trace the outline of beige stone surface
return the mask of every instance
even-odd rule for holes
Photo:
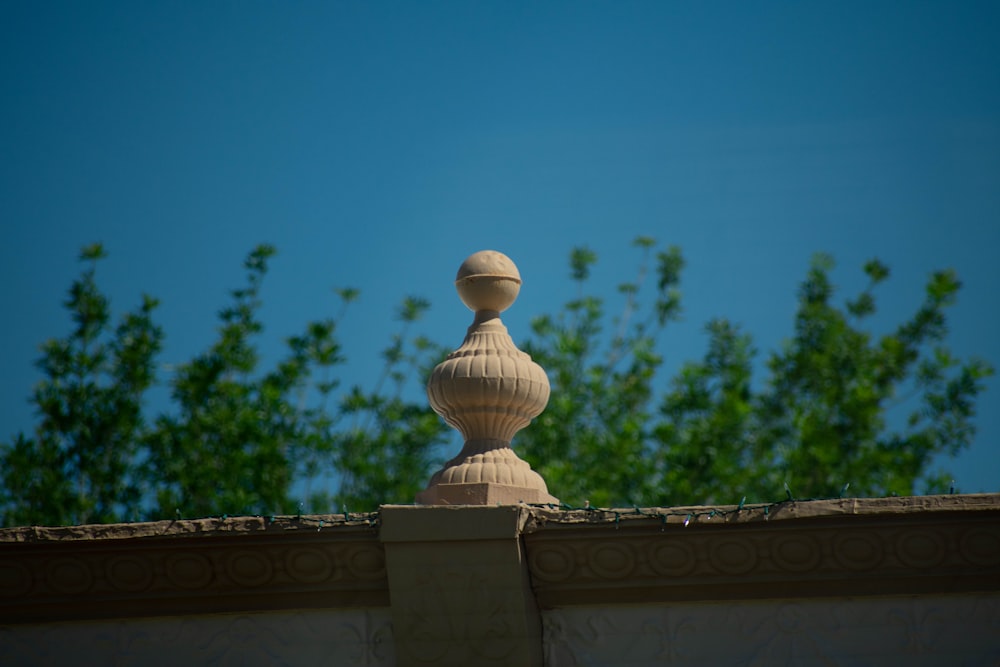
[[[285,609],[346,608],[388,608],[389,598],[383,546],[378,538],[377,515],[353,515],[346,520],[343,514],[276,518],[247,517],[73,527],[30,527],[0,531],[0,623],[24,623],[123,617],[181,615]]]
[[[508,308],[516,299],[522,283],[519,271],[512,261],[505,255],[496,251],[484,250],[473,254],[464,261],[457,272],[455,284],[459,295],[464,304],[474,312],[484,311],[498,314]]]
[[[807,598],[911,594],[934,595],[963,592],[1000,591],[1000,494],[781,502],[764,505],[563,511],[533,507],[523,533],[536,600],[543,609],[592,604],[629,604],[772,598]]]
[[[992,593],[925,597],[918,596],[742,601],[723,604],[689,603],[619,607],[585,606],[559,609],[543,612],[545,664],[550,667],[618,666],[623,667],[738,665],[766,667],[790,665],[841,665],[927,667],[947,665],[986,666],[1000,664],[1000,596]]]
[[[440,483],[435,482],[417,496],[417,502],[426,505],[466,505],[473,506],[516,505],[520,503],[558,503],[557,499],[553,497],[543,488],[534,487],[527,485],[513,485],[482,482]]]
[[[542,665],[541,625],[531,588],[520,532],[528,512],[518,507],[475,507],[453,508],[423,507],[387,507],[383,509],[383,533],[392,594],[392,616],[398,665],[404,666],[427,665]]]
[[[12,667],[165,667],[215,665],[231,665],[245,667],[313,667],[317,665],[332,667],[391,667],[397,664],[393,644],[391,619],[388,609],[360,610],[292,610],[268,613],[243,613],[142,618],[124,618],[101,621],[41,624],[29,626],[0,626],[0,665]]]
[[[541,413],[548,401],[550,389],[546,373],[514,344],[499,316],[517,297],[521,283],[520,274],[510,259],[497,251],[481,251],[467,258],[458,271],[456,287],[462,300],[476,314],[462,345],[434,369],[427,386],[428,399],[434,410],[464,436],[463,450],[431,478],[428,488],[415,498],[420,504],[513,504],[519,502],[555,503],[559,501],[549,494],[545,481],[512,451],[511,442],[515,435]]]
[[[211,664],[529,665],[778,664],[993,664],[1000,660],[1000,493],[897,498],[795,501],[737,506],[565,510],[546,506],[387,506],[375,514],[286,517],[241,517],[101,526],[0,529],[0,665]]]
[[[335,527],[346,527],[350,529],[370,529],[377,523],[378,513],[314,514],[302,516],[281,515],[277,516],[229,516],[108,524],[92,524],[69,526],[28,526],[8,528],[0,528],[0,544],[7,542],[50,542],[84,540],[111,540],[145,538],[192,537],[216,537],[228,535],[297,534],[316,531],[328,532]]]

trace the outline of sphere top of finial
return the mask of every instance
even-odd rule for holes
[[[471,255],[460,265],[456,278],[456,282],[472,277],[496,277],[512,279],[519,283],[521,282],[519,271],[511,259],[502,253],[492,250],[482,250]]]
[[[521,282],[519,271],[511,259],[502,253],[491,250],[482,250],[471,255],[461,264],[456,277],[456,288],[464,304],[475,312],[487,310],[501,312],[507,309],[514,301],[519,293]]]

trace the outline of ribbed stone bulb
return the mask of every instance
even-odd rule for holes
[[[433,476],[427,489],[417,496],[417,501],[426,504],[510,504],[521,502],[559,502],[548,493],[545,481],[511,450],[510,443],[516,433],[542,412],[549,398],[549,381],[543,369],[515,346],[498,315],[513,304],[520,290],[521,278],[516,266],[505,254],[485,249],[468,257],[459,268],[455,285],[461,299],[476,315],[463,344],[434,369],[427,386],[428,399],[433,409],[462,434],[465,440],[462,451]]]

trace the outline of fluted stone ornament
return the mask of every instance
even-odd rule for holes
[[[458,270],[456,288],[461,299],[476,314],[462,345],[434,369],[427,386],[428,398],[433,409],[464,436],[462,451],[431,478],[428,488],[416,496],[417,503],[486,505],[527,503],[558,503],[550,494],[542,477],[515,454],[510,445],[515,433],[529,424],[546,406],[550,391],[548,379],[543,369],[515,346],[499,315],[514,302],[520,290],[521,279],[515,264],[502,253],[485,249],[468,257]]]

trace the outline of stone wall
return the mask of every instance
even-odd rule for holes
[[[0,664],[12,666],[47,665],[71,665],[81,667],[176,667],[180,665],[282,665],[290,667],[311,667],[322,664],[333,667],[362,665],[388,667],[396,664],[392,641],[391,620],[388,608],[367,610],[297,610],[276,612],[179,616],[0,626]]]
[[[1000,596],[992,594],[775,600],[750,600],[646,606],[577,606],[543,612],[545,664],[554,667],[739,665],[767,667],[778,665],[903,665],[921,667],[1000,664]]]
[[[224,518],[122,525],[0,530],[0,665],[546,665],[831,664],[1000,664],[1000,495],[792,502],[747,506],[564,511],[553,506],[442,507],[388,506],[371,515]]]

